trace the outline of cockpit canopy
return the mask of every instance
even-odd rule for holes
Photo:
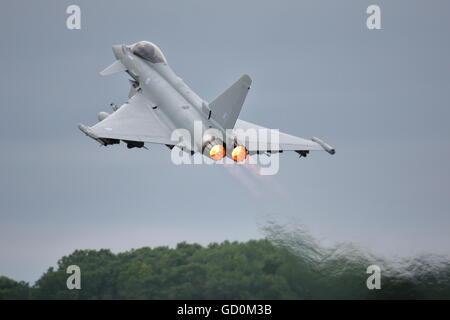
[[[146,41],[142,41],[133,45],[131,49],[133,53],[134,54],[152,63],[167,63],[166,59],[161,51],[157,46],[150,42]]]

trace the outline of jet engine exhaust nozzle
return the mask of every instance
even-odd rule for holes
[[[248,156],[249,153],[247,149],[243,146],[238,146],[234,148],[232,152],[232,157],[235,162],[241,162],[245,161]]]
[[[222,146],[224,145],[216,144],[211,149],[209,153],[211,159],[216,160],[221,160],[226,154],[225,148]]]

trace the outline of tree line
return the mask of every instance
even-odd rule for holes
[[[366,273],[367,266],[374,263],[373,257],[365,255],[354,249],[325,249],[306,239],[293,239],[285,237],[283,241],[276,239],[251,240],[246,242],[232,242],[212,243],[206,246],[181,242],[175,248],[163,247],[146,247],[116,254],[108,250],[77,250],[59,260],[56,268],[51,267],[32,285],[0,276],[0,299],[391,299],[439,299],[450,298],[450,270],[448,260],[443,260],[430,267],[429,261],[410,260],[402,269],[390,270],[383,260],[378,260],[382,267],[381,290],[369,290],[365,284],[370,275]],[[66,272],[69,265],[78,265],[81,271],[81,290],[68,290],[66,283],[69,276]],[[428,266],[425,270],[419,266]]]

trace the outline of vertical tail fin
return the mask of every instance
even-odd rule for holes
[[[244,75],[230,87],[221,94],[209,104],[209,108],[211,111],[211,117],[221,125],[225,129],[233,129],[241,110],[249,89],[252,82],[251,78],[247,75]]]

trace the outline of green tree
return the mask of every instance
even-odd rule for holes
[[[30,295],[30,288],[28,283],[22,282],[17,282],[4,276],[0,276],[0,300],[22,300],[29,299]]]

